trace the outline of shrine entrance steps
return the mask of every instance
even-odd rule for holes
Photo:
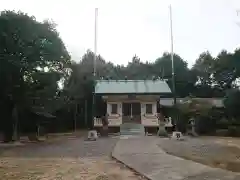
[[[142,124],[134,123],[123,123],[125,124],[121,124],[120,127],[120,135],[132,135],[145,136],[145,129],[143,125]]]

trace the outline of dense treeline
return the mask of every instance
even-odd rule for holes
[[[14,132],[36,132],[38,125],[48,122],[51,131],[61,131],[74,128],[91,127],[92,102],[92,93],[94,85],[93,76],[93,67],[94,53],[88,50],[79,63],[72,61],[56,29],[56,25],[50,21],[39,22],[33,17],[29,17],[27,14],[8,11],[3,11],[0,16],[0,81],[1,85],[0,92],[0,109],[1,113],[0,128],[4,133],[5,141],[11,141],[13,137]],[[238,79],[240,75],[240,50],[236,49],[235,53],[230,53],[226,51],[221,51],[217,57],[212,57],[209,52],[204,52],[200,54],[192,68],[188,68],[187,59],[183,59],[178,55],[174,53],[176,93],[177,97],[195,96],[196,97],[226,97],[226,112],[231,119],[238,119],[239,115],[237,108],[239,103],[238,98],[239,94],[238,85]],[[142,62],[139,57],[135,55],[126,66],[121,66],[111,63],[115,59],[108,59],[106,62],[101,56],[97,56],[97,78],[104,77],[115,79],[123,79],[127,76],[128,79],[152,79],[153,77],[160,77],[167,80],[171,88],[172,76],[170,53],[164,53],[162,56],[150,62]]]

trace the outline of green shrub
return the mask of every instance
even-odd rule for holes
[[[228,129],[228,136],[239,137],[240,137],[240,127],[238,126],[229,126]]]
[[[209,117],[205,116],[198,116],[196,119],[196,132],[200,134],[210,134],[214,133],[216,128],[216,124],[214,119],[210,119]]]
[[[228,129],[220,129],[216,130],[216,131],[215,135],[218,136],[228,136]]]
[[[159,127],[157,134],[158,136],[163,137],[168,137],[168,135],[167,130],[166,132],[164,125],[163,127]]]
[[[229,125],[229,121],[225,118],[222,118],[216,121],[216,128],[219,129],[227,129]]]

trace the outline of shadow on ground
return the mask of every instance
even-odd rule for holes
[[[123,180],[121,179],[136,180],[140,178],[128,169],[120,165],[110,158],[110,154],[118,139],[116,138],[101,138],[96,141],[85,141],[84,138],[72,138],[65,138],[59,141],[48,143],[44,143],[28,144],[25,146],[13,147],[2,150],[0,157],[0,179],[17,180],[28,180],[32,179],[45,180],[45,179],[50,180],[62,179],[67,180],[83,179],[88,180]]]
[[[107,140],[103,138],[101,138],[96,141],[85,141],[84,138],[69,138],[71,139],[67,139],[60,141],[48,143],[42,142],[38,143],[34,143],[28,144],[24,146],[10,147],[2,148],[0,151],[0,157],[12,157],[39,158],[72,157],[87,157],[104,156],[108,156],[115,145],[117,139],[113,138],[108,138]]]

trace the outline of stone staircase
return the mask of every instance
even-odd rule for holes
[[[120,127],[120,135],[129,135],[144,136],[145,134],[145,130],[143,125],[142,124],[132,123],[123,123],[125,124],[121,124]]]

